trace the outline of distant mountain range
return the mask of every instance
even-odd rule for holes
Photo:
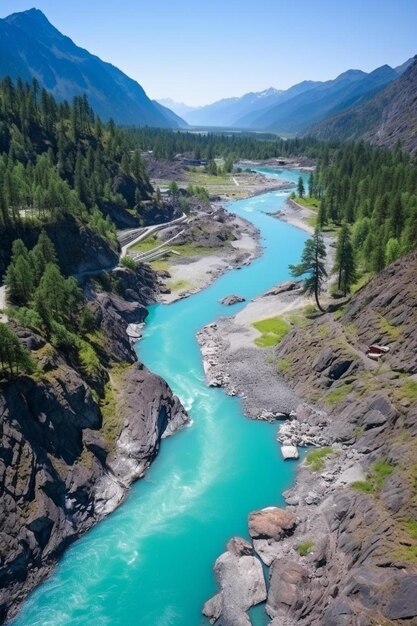
[[[405,67],[401,66],[402,73],[399,78],[367,102],[343,111],[315,125],[310,129],[310,133],[322,139],[329,139],[336,138],[344,140],[364,139],[372,143],[390,148],[394,148],[399,140],[407,151],[412,152],[417,151],[417,56],[405,65]]]
[[[143,125],[171,128],[184,127],[188,125],[172,111],[151,100],[139,84],[115,67],[74,44],[72,40],[62,34],[50,23],[42,12],[36,9],[20,12],[0,20],[0,77],[9,76],[14,79],[32,80],[34,78],[57,98],[70,100],[77,95],[87,94],[91,105],[97,114],[105,120],[112,118],[120,124]]]
[[[181,106],[181,114],[190,125],[240,128],[251,130],[258,130],[288,134],[297,134],[304,133],[319,121],[336,115],[351,108],[364,104],[392,83],[410,66],[411,60],[396,68],[385,65],[369,73],[352,69],[340,74],[337,78],[324,82],[304,81],[284,91],[270,88],[262,92],[248,93],[241,97],[224,99],[202,107],[192,108],[182,104],[178,105],[172,101],[166,101],[178,114]]]

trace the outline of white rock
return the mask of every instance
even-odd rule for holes
[[[291,459],[298,459],[299,455],[297,447],[293,445],[282,445],[281,448],[281,453],[283,457],[284,460]]]

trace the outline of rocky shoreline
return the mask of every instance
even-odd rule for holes
[[[240,379],[240,387],[223,362],[233,335],[227,335],[223,321],[202,331],[200,336],[208,379],[243,397],[248,416],[258,419],[286,419],[278,433],[278,441],[293,446],[314,446],[299,467],[295,485],[283,494],[288,506],[283,510],[271,503],[264,509],[251,513],[248,520],[249,541],[235,536],[228,544],[226,552],[215,562],[215,572],[221,591],[204,605],[203,612],[213,624],[225,626],[251,626],[247,611],[252,606],[263,602],[272,626],[373,626],[377,624],[398,624],[410,626],[417,623],[417,571],[413,552],[416,542],[410,528],[416,512],[411,495],[409,469],[414,453],[410,438],[416,430],[417,400],[404,400],[404,390],[409,384],[396,371],[401,357],[411,375],[417,372],[409,316],[417,301],[412,277],[417,260],[415,254],[386,270],[351,300],[340,319],[329,313],[314,320],[306,327],[292,330],[273,352],[277,364],[286,363],[279,376],[275,370],[275,385],[280,389],[287,387],[294,401],[304,398],[287,416],[278,395],[263,414],[259,398],[254,398],[253,387]],[[384,367],[378,369],[366,356],[367,346],[375,342],[388,344]],[[253,350],[245,355],[247,370],[258,370],[259,363]],[[264,396],[269,403],[271,385],[268,379]],[[382,315],[387,321],[384,327],[379,321]],[[264,578],[262,567],[269,568]]]

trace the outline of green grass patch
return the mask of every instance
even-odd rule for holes
[[[253,327],[261,333],[261,336],[255,339],[255,344],[260,347],[269,347],[277,345],[285,336],[290,331],[291,327],[289,323],[279,316],[257,321],[253,323]]]
[[[291,361],[288,357],[281,358],[277,365],[277,372],[280,374],[290,374],[292,370],[293,366],[292,362]]]
[[[381,316],[378,321],[378,326],[380,331],[388,338],[393,341],[399,339],[401,333],[399,328],[391,323],[385,318]]]
[[[417,545],[408,545],[406,546],[402,546],[393,552],[396,560],[408,562],[416,564],[417,560]]]
[[[372,484],[368,481],[356,481],[352,483],[351,482],[351,487],[357,491],[368,494],[373,492],[373,489]]]
[[[351,287],[351,294],[355,293],[361,289],[367,284],[368,284],[372,277],[373,277],[373,273],[367,272],[363,274],[358,278],[358,279]]]
[[[370,493],[378,495],[381,491],[387,478],[392,474],[395,468],[394,466],[382,460],[378,460],[373,463],[368,473],[366,480],[353,482],[351,486],[354,489],[363,493],[370,494]]]
[[[321,324],[318,328],[318,335],[322,338],[324,339],[327,338],[330,332],[330,329],[328,325],[326,324]]]
[[[417,380],[409,380],[403,384],[397,391],[397,396],[398,394],[399,399],[405,399],[413,402],[417,401]]]
[[[178,280],[174,281],[168,281],[167,286],[174,292],[178,292],[188,290],[191,288],[191,284],[189,281],[183,280]]]
[[[169,261],[160,259],[157,259],[157,260],[150,262],[151,267],[156,271],[169,271],[170,265]]]
[[[331,405],[335,405],[341,402],[348,396],[351,391],[351,385],[346,384],[336,388],[330,391],[324,398],[324,403]]]
[[[316,228],[317,222],[317,216],[313,215],[314,216],[309,216],[306,220],[307,225],[314,229]]]
[[[236,186],[234,183],[230,174],[224,174],[213,175],[206,173],[203,171],[187,171],[187,181],[193,185],[204,186],[231,185]]]
[[[324,467],[326,458],[330,455],[334,454],[333,448],[328,447],[312,450],[307,454],[306,458],[306,462],[310,470],[316,472],[321,471]]]
[[[315,315],[318,311],[317,307],[311,303],[303,308],[303,312],[305,316],[310,316]]]
[[[345,307],[343,306],[341,307],[335,311],[334,315],[334,319],[338,321],[339,320],[343,317],[345,311]]]
[[[320,206],[320,200],[316,198],[307,196],[302,197],[296,196],[294,199],[294,201],[304,207],[314,210],[318,210]]]
[[[131,366],[125,363],[115,366],[109,370],[110,379],[105,388],[104,398],[100,399],[100,407],[102,418],[102,425],[100,431],[110,450],[115,450],[117,440],[121,432],[123,424],[123,415],[119,408],[118,397],[118,392],[122,385],[124,373]]]
[[[91,376],[98,372],[100,368],[100,362],[95,350],[89,343],[84,340],[80,339],[79,342],[78,353],[78,357],[80,364],[81,368],[85,374]]]
[[[152,235],[152,236],[138,242],[129,248],[129,252],[137,252],[141,253],[148,252],[154,249],[159,243],[163,243],[157,240],[156,236]]]
[[[308,555],[311,551],[314,546],[314,541],[309,540],[305,540],[305,541],[299,543],[295,548],[296,552],[300,555],[298,556],[304,557]]]
[[[404,528],[408,534],[409,534],[412,539],[417,540],[417,520],[412,519],[408,519],[404,524]]]
[[[121,265],[126,268],[129,269],[133,270],[137,269],[138,265],[138,264],[132,257],[128,256],[124,256],[121,261]]]

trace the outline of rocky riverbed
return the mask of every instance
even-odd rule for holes
[[[168,268],[159,272],[161,285],[159,301],[170,303],[195,293],[211,284],[217,277],[231,269],[247,265],[261,253],[258,231],[252,224],[242,218],[228,212],[218,203],[208,205],[203,203],[194,209],[188,223],[166,229],[157,237],[162,242],[176,236],[175,244],[184,247],[179,256],[173,254],[166,258]]]
[[[249,541],[236,537],[216,563],[215,571],[222,591],[205,605],[203,612],[215,623],[224,626],[250,625],[247,608],[266,600],[265,607],[271,626],[320,625],[329,626],[391,624],[413,625],[417,623],[417,567],[415,558],[416,540],[413,529],[416,517],[415,458],[414,438],[417,433],[417,400],[414,391],[417,372],[413,312],[417,304],[414,276],[417,265],[416,253],[386,269],[336,314],[328,313],[289,333],[273,352],[280,374],[275,371],[275,386],[293,391],[292,401],[303,398],[289,415],[278,433],[279,440],[296,446],[308,444],[315,446],[300,466],[296,484],[284,494],[288,506],[281,510],[269,502],[264,510],[252,512],[248,520]],[[250,417],[283,418],[279,396],[269,405],[273,383],[268,379],[264,392],[268,409],[263,416],[258,391],[242,381],[237,393],[246,395],[246,406],[258,408]],[[224,355],[224,342],[216,353],[216,327],[201,336],[209,351],[204,357],[207,363]],[[367,357],[368,346],[376,343],[389,347],[378,365]],[[259,362],[253,353],[246,353],[247,369],[258,370]],[[261,562],[268,568],[264,582],[258,571]],[[217,380],[214,370],[214,383],[236,385],[236,380]],[[222,342],[230,340],[222,328]]]

